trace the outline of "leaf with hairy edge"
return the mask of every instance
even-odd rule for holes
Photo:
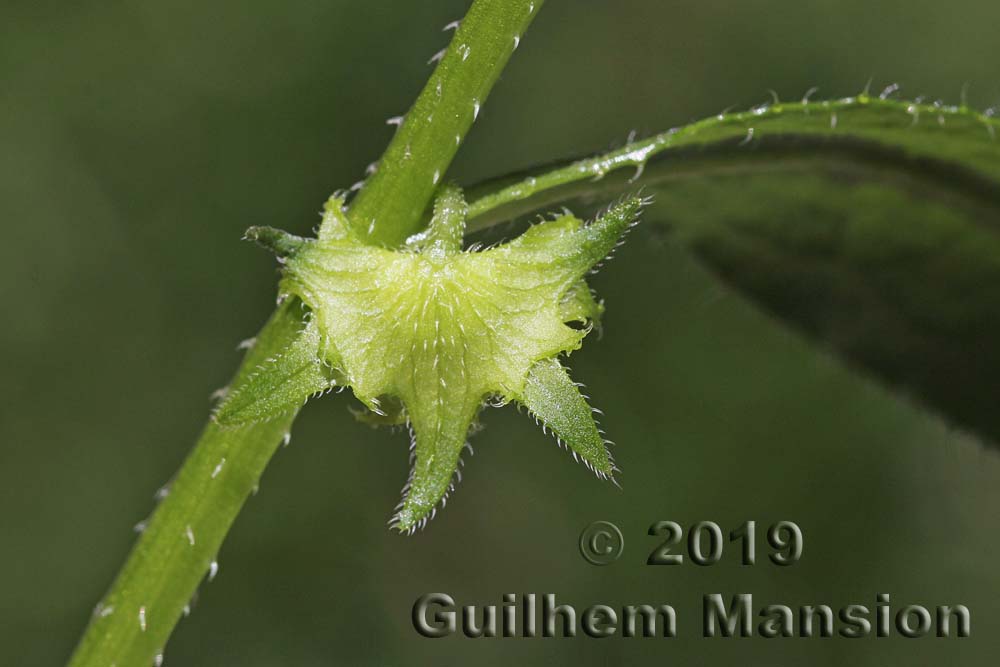
[[[1000,120],[967,108],[861,96],[842,100],[769,105],[741,113],[724,114],[630,144],[608,154],[500,179],[470,189],[470,228],[478,228],[565,201],[596,201],[637,186],[656,197],[647,219],[663,225],[722,278],[791,325],[834,350],[851,363],[993,442],[1000,442],[1000,410],[996,409],[1000,356],[1000,207]]]

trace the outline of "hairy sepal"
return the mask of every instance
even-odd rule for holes
[[[593,409],[588,405],[577,384],[571,380],[566,370],[557,359],[545,359],[536,363],[530,371],[521,402],[546,430],[550,430],[559,443],[569,449],[578,459],[598,476],[605,479],[613,477],[615,467],[605,441],[593,417]]]
[[[243,382],[238,390],[227,395],[213,417],[220,426],[235,427],[270,420],[297,411],[311,397],[337,386],[337,373],[318,355],[321,338],[318,326],[311,318],[304,325],[300,333],[284,352],[267,360]]]
[[[589,225],[568,213],[535,225],[515,240],[481,251],[462,251],[467,208],[458,187],[443,186],[429,227],[398,250],[369,245],[347,224],[342,199],[328,201],[316,241],[306,243],[271,232],[256,235],[277,251],[287,250],[281,292],[300,298],[312,316],[286,360],[276,360],[276,378],[271,385],[252,383],[253,397],[234,396],[220,408],[218,419],[231,421],[298,407],[307,395],[330,387],[335,376],[369,409],[360,417],[371,423],[409,423],[412,434],[412,470],[392,526],[410,533],[432,517],[453,486],[469,432],[485,399],[522,402],[561,436],[600,476],[610,476],[613,468],[588,407],[555,358],[578,348],[603,309],[583,279],[609,254],[635,220],[644,201],[638,198],[623,200]]]

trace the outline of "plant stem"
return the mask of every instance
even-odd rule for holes
[[[391,246],[397,245],[421,228],[424,212],[467,132],[475,120],[491,89],[531,21],[541,8],[543,0],[477,0],[459,26],[451,43],[421,94],[403,120],[395,136],[351,207],[350,217],[354,225],[373,242]]]
[[[248,496],[252,493],[275,450],[287,436],[295,415],[240,428],[224,429],[212,423],[207,426],[139,538],[111,588],[99,605],[69,664],[73,667],[129,667],[153,664],[206,574],[210,580],[216,571],[215,558],[228,531]],[[383,156],[376,171],[358,197],[350,215],[375,243],[396,244],[418,229],[423,212],[475,117],[520,37],[540,7],[543,0],[476,0],[410,113]],[[234,391],[265,360],[285,349],[301,326],[299,301],[290,299],[273,314],[243,362],[229,388]]]
[[[248,495],[254,490],[267,463],[286,435],[293,419],[294,415],[240,429],[223,429],[210,422],[174,480],[163,491],[165,496],[153,514],[111,589],[95,610],[94,616],[70,663],[74,666],[107,665],[148,665],[159,653],[205,575],[212,579],[216,556],[224,538]],[[263,361],[284,349],[299,329],[298,301],[289,301],[275,312],[244,361],[233,383],[235,387]]]
[[[935,168],[931,161],[947,160],[956,140],[941,142],[940,135],[967,133],[969,143],[995,141],[1000,132],[1000,120],[964,106],[952,107],[862,95],[838,100],[810,102],[778,103],[740,112],[725,113],[635,141],[611,152],[489,180],[466,189],[470,233],[536,210],[578,197],[613,196],[628,188],[704,173],[714,159],[720,169],[732,169],[742,161],[772,162],[776,155],[760,150],[761,145],[785,139],[789,144],[787,153],[791,158],[802,160],[840,155],[859,162],[897,164],[910,171]],[[967,189],[996,191],[977,180],[979,172],[995,178],[999,173],[993,153],[968,151],[963,158],[976,171],[954,169],[950,180],[967,182]],[[936,133],[923,143],[914,130],[921,122],[935,129]],[[629,168],[636,170],[629,176],[606,182],[605,176]],[[645,169],[656,158],[664,162],[654,174]],[[674,153],[681,159],[670,164],[665,160]],[[714,155],[709,148],[721,149]]]

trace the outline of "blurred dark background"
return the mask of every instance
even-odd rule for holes
[[[223,547],[220,572],[166,648],[166,665],[608,664],[670,659],[680,664],[994,665],[1000,641],[999,459],[995,452],[851,372],[747,305],[651,228],[640,229],[593,284],[608,303],[604,334],[571,359],[618,447],[624,491],[598,482],[514,409],[488,410],[461,488],[427,531],[407,540],[384,527],[407,472],[406,438],[354,423],[344,395],[310,403]],[[239,360],[236,343],[254,333],[273,307],[276,273],[273,259],[238,239],[249,224],[268,224],[306,233],[328,194],[357,180],[391,137],[383,119],[405,112],[429,72],[425,61],[448,40],[440,27],[463,13],[468,2],[346,2],[333,0],[4,2],[0,8],[0,300],[4,305],[0,398],[0,665],[61,665],[133,542],[132,526],[152,509],[154,492],[178,467],[208,415],[210,392],[225,383]],[[984,108],[1000,99],[996,38],[1000,4],[988,0],[886,1],[550,0],[506,70],[451,173],[462,182],[622,143],[630,130],[649,133],[771,96],[797,100],[812,85],[836,97],[899,81],[905,94],[955,102],[967,82],[969,102]],[[503,592],[552,592],[575,605],[670,602],[679,610],[678,640],[426,640],[410,626],[410,607],[418,594],[447,591],[462,603],[498,603]],[[701,594],[752,592],[759,603],[873,604],[879,591],[900,605],[962,603],[972,608],[973,635],[967,640],[708,640],[699,638]],[[794,568],[738,567],[735,548],[715,567],[647,568],[650,522],[716,520],[727,530],[744,521],[796,520],[805,533],[805,556]],[[626,533],[625,557],[606,569],[590,566],[576,553],[578,532],[596,518],[614,520]]]

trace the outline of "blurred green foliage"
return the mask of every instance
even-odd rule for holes
[[[624,492],[595,480],[513,409],[487,411],[460,489],[427,532],[406,540],[384,527],[406,475],[406,437],[357,424],[346,410],[346,395],[309,405],[220,554],[221,570],[166,649],[167,665],[507,664],[511,661],[601,664],[664,658],[703,664],[993,664],[1000,640],[990,629],[1000,620],[997,520],[999,460],[982,446],[851,373],[745,304],[654,230],[639,228],[594,284],[608,303],[604,337],[569,360],[605,417],[623,473]],[[132,542],[131,526],[151,510],[153,493],[179,465],[209,413],[208,393],[227,381],[238,360],[235,344],[255,332],[274,304],[274,260],[238,240],[246,226],[265,223],[305,233],[330,191],[357,181],[391,136],[383,119],[404,112],[430,71],[424,63],[448,38],[438,29],[465,10],[465,2],[31,3],[6,1],[0,26],[0,192],[3,380],[0,396],[0,573],[0,664],[47,665],[63,662]],[[742,1],[549,1],[492,96],[452,173],[463,182],[623,141],[628,131],[650,132],[769,98],[767,88],[793,99],[815,84],[827,96],[857,93],[869,79],[902,82],[904,94],[956,101],[963,83],[977,107],[998,101],[995,34],[1000,8],[995,2]],[[700,640],[700,596],[745,591],[772,602],[872,603],[878,591],[901,603],[964,603],[973,610],[973,638],[964,641]],[[410,607],[419,593],[445,591],[465,603],[495,603],[503,592],[551,592],[574,604],[672,602],[680,612],[678,640],[421,640],[410,627]],[[657,519],[714,520],[730,529],[745,520],[795,519],[805,532],[805,555],[796,566],[649,568],[642,563],[654,545],[645,528]],[[587,564],[575,551],[578,532],[595,518],[617,521],[627,537],[624,560],[601,570]]]

